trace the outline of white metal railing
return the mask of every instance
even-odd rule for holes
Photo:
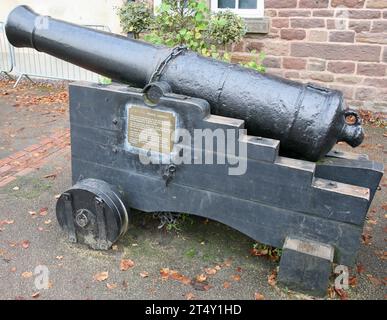
[[[0,74],[4,74],[9,77],[9,73],[12,72],[13,68],[12,53],[12,49],[6,37],[4,30],[4,23],[0,21]]]
[[[98,82],[100,77],[98,74],[92,72],[51,56],[30,48],[16,48],[9,45],[3,28],[4,24],[1,22],[0,37],[0,42],[2,47],[0,47],[0,63],[1,71],[7,74],[11,72],[17,76],[15,87],[18,85],[23,78],[29,79],[34,78],[57,79],[75,81],[83,81]],[[107,26],[97,25],[87,25],[86,27],[109,32],[111,31]],[[3,46],[5,47],[3,52]],[[1,41],[3,39],[6,41]]]

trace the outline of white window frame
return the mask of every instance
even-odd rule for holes
[[[264,0],[256,0],[257,2],[257,9],[224,9],[218,8],[218,0],[211,0],[210,5],[211,3],[211,11],[216,12],[222,11],[229,10],[243,17],[248,18],[260,18],[264,17]],[[163,0],[154,0],[154,10],[161,5],[162,1]],[[236,4],[238,7],[239,1],[240,0],[236,0]]]
[[[256,0],[257,2],[257,8],[255,9],[228,9],[218,8],[218,0],[211,0],[211,11],[216,12],[228,10],[233,12],[243,17],[248,18],[260,18],[264,17],[264,0]],[[235,0],[236,2],[236,7],[240,6],[239,5],[239,0]],[[156,0],[154,1],[158,1],[162,2],[160,0]]]

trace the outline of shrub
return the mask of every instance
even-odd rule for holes
[[[239,42],[243,37],[246,33],[246,26],[243,19],[239,16],[230,11],[221,11],[212,15],[208,25],[208,37],[225,48],[227,44]]]
[[[118,9],[118,13],[122,29],[126,33],[132,32],[135,39],[138,39],[140,34],[141,33],[149,29],[152,22],[152,12],[147,3],[141,1],[139,2],[128,2]]]

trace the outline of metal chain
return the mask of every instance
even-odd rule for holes
[[[172,224],[176,224],[177,219],[182,215],[180,213],[164,212],[155,212],[153,215],[153,217],[160,220],[160,224],[158,227],[158,229],[162,229],[165,225]]]
[[[149,83],[151,83],[159,80],[164,70],[170,61],[176,57],[183,52],[184,52],[188,49],[187,48],[186,46],[178,46],[174,48],[173,48],[170,53],[158,66],[152,75],[149,81]]]

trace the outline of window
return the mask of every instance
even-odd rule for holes
[[[243,17],[249,18],[258,18],[264,16],[264,0],[210,0],[211,10],[215,12],[223,10],[230,10]],[[154,0],[154,7],[156,8],[162,4],[162,0]]]
[[[230,10],[240,15],[240,16],[248,18],[249,17],[255,18],[264,16],[264,0],[211,0],[211,10],[213,11]]]

